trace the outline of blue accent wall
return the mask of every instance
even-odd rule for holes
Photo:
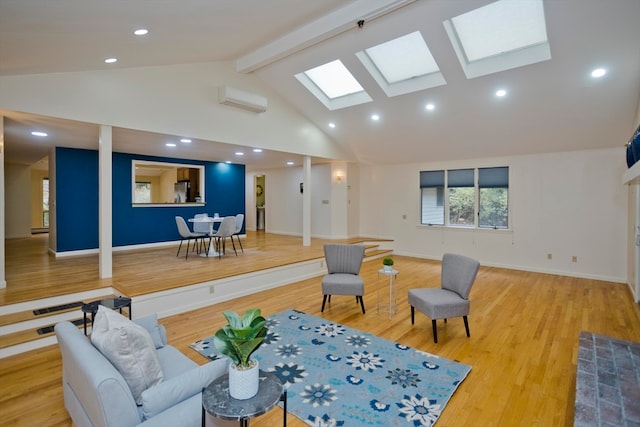
[[[175,221],[175,216],[182,216],[187,219],[204,212],[212,215],[216,212],[223,216],[245,213],[245,166],[241,165],[137,155],[113,152],[113,247],[180,240]],[[56,152],[57,232],[57,252],[98,248],[98,151],[58,148]],[[203,165],[205,169],[205,206],[132,207],[132,160],[144,160],[182,164]],[[81,191],[81,195],[74,196],[69,193]]]
[[[97,151],[65,148],[56,148],[56,206],[56,228],[57,244],[56,251],[68,251],[98,248],[98,172],[99,160]]]

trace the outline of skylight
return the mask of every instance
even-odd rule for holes
[[[348,70],[340,60],[333,61],[316,67],[295,75],[296,79],[301,83],[330,110],[342,108],[360,104],[372,101],[371,97],[365,92],[363,88],[355,78]]]
[[[442,85],[446,83],[435,60],[432,55],[420,32],[418,31],[400,37],[369,48],[355,54],[388,96],[394,96],[426,89]]]
[[[500,0],[455,17],[443,23],[468,78],[476,77],[551,59],[547,35],[543,4],[542,0]]]
[[[438,67],[425,42],[420,33],[417,31],[412,33],[364,50],[381,73],[387,82],[390,84],[439,71]]]
[[[364,89],[347,69],[340,60],[335,60],[331,62],[303,72],[329,99],[334,99],[343,96],[363,91]]]

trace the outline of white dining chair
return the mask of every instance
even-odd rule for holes
[[[209,236],[211,228],[209,222],[199,222],[197,221],[205,218],[209,218],[207,213],[194,214],[193,231],[199,233],[203,233]],[[201,239],[201,244],[204,244],[204,238]],[[209,237],[209,246],[211,242],[211,237]]]
[[[219,258],[221,257],[222,253],[224,253],[226,244],[226,239],[230,238],[236,255],[237,257],[237,253],[233,239],[233,235],[236,229],[236,220],[235,216],[227,216],[222,219],[222,221],[218,229],[211,237],[215,240],[216,248]]]
[[[235,217],[236,221],[235,226],[236,224],[234,235],[238,240],[242,252],[244,252],[240,237],[240,234],[243,226],[244,220],[244,214],[237,214]],[[233,241],[233,235],[231,238],[232,238]]]
[[[197,244],[199,239],[202,239],[208,235],[205,233],[200,233],[192,232],[189,228],[186,222],[183,217],[179,216],[175,216],[176,225],[177,225],[178,232],[181,238],[180,245],[176,256],[180,256],[179,255],[181,249],[182,243],[186,238],[187,242],[186,254],[185,259],[189,258],[188,257],[190,241],[195,239],[194,248]]]

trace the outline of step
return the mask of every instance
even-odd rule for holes
[[[393,254],[393,250],[381,249],[375,249],[373,250],[364,252],[367,259],[375,259],[380,258],[386,256],[390,256]]]
[[[80,310],[67,312],[72,316],[67,318],[60,318],[56,316],[45,316],[43,324],[37,327],[25,329],[21,329],[15,332],[7,333],[0,335],[0,355],[6,350],[16,346],[25,346],[30,347],[29,343],[55,337],[54,325],[63,320],[68,321],[74,324],[80,329],[84,329],[84,314]],[[88,332],[91,332],[91,324],[90,315],[87,316],[87,324]],[[123,308],[122,313],[124,316],[128,316],[128,312],[127,308]],[[37,343],[32,345],[37,347]]]
[[[31,320],[40,319],[50,314],[58,314],[76,310],[82,306],[83,302],[81,301],[78,301],[59,305],[60,309],[51,310],[52,307],[45,307],[34,310],[27,310],[19,312],[3,315],[0,316],[0,326],[3,326]]]
[[[38,328],[24,330],[0,336],[0,349],[4,349],[18,345],[45,338],[55,335],[54,329],[55,323],[54,323]],[[83,318],[76,319],[70,321],[80,328],[83,328],[84,322]]]
[[[82,310],[83,303],[105,298],[113,298],[113,294],[105,294],[100,296],[94,295],[85,301],[77,300],[74,295],[69,295],[62,299],[62,303],[52,306],[34,305],[39,308],[20,311],[16,311],[0,316],[0,350],[49,337],[54,335],[53,326],[57,323],[63,321],[70,321],[82,327],[84,323],[84,314]],[[11,306],[2,307],[11,311]]]

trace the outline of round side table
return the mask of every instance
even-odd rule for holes
[[[229,386],[228,375],[223,375],[216,379],[203,390],[202,399],[202,426],[205,427],[205,412],[217,418],[228,420],[238,420],[241,427],[248,427],[250,419],[263,414],[275,407],[279,401],[284,401],[283,427],[286,426],[286,392],[277,376],[272,373],[261,370],[259,374],[260,381],[258,393],[254,397],[244,400],[238,400],[231,397],[229,393]]]
[[[381,269],[378,272],[378,278],[376,291],[377,311],[379,313],[381,309],[389,314],[389,319],[391,319],[393,314],[397,312],[397,278],[399,274],[399,271],[394,269],[389,270]],[[388,284],[389,288],[388,293],[389,297],[388,303],[380,303],[380,286],[381,278],[388,279]]]

